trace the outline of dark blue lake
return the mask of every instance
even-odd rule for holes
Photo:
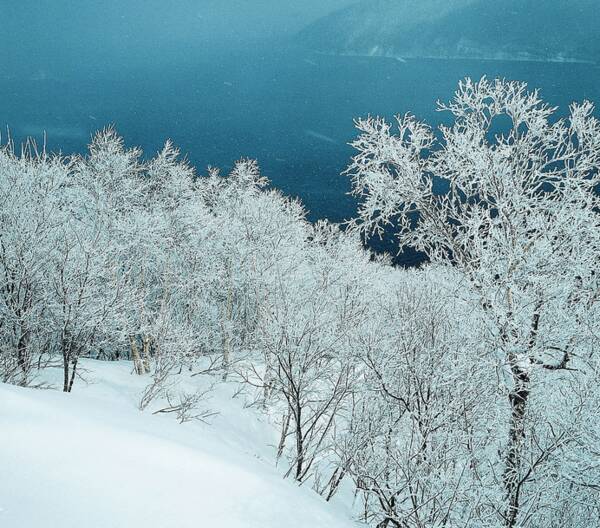
[[[391,59],[327,56],[292,48],[282,48],[217,54],[156,68],[122,69],[55,74],[42,70],[29,77],[0,78],[0,125],[9,129],[17,142],[30,135],[40,140],[45,129],[49,149],[67,153],[84,151],[91,133],[108,124],[115,124],[129,145],[140,145],[148,154],[158,150],[166,138],[172,138],[202,174],[208,164],[228,170],[240,156],[256,158],[274,186],[291,195],[299,196],[307,207],[310,219],[323,218],[339,221],[354,215],[354,202],[348,195],[348,179],[340,175],[353,152],[347,144],[355,135],[353,118],[371,113],[389,116],[409,111],[434,124],[444,117],[435,111],[436,99],[450,99],[459,79],[469,76],[477,79],[483,75],[527,81],[532,87],[540,87],[546,101],[565,109],[571,101],[585,98],[600,101],[600,68],[590,64],[419,60],[404,62]]]

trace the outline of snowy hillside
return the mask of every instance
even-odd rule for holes
[[[384,56],[403,58],[461,58],[465,59],[597,62],[600,42],[596,29],[600,21],[600,12],[596,0],[577,0],[570,2],[559,0],[509,0],[501,2],[485,0],[364,0],[355,5],[326,16],[303,31],[299,36],[300,42],[313,49],[327,53]]]
[[[241,399],[232,399],[233,388],[223,385],[218,387],[207,405],[220,411],[210,425],[195,422],[181,425],[170,415],[155,415],[137,410],[136,401],[145,381],[132,375],[130,362],[108,363],[84,361],[88,383],[79,383],[72,394],[21,388],[0,384],[0,469],[0,526],[8,528],[60,527],[65,528],[193,528],[281,527],[290,528],[319,527],[338,528],[354,526],[347,517],[306,487],[297,487],[274,469],[273,432],[254,412],[243,408]]]

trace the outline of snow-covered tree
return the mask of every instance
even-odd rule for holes
[[[563,120],[523,83],[462,81],[453,101],[441,106],[455,121],[435,131],[409,115],[397,118],[397,129],[379,117],[358,121],[357,153],[349,169],[356,194],[362,198],[358,218],[348,231],[326,221],[310,224],[301,203],[271,189],[254,160],[241,159],[224,177],[215,169],[198,178],[170,141],[152,158],[131,147],[111,128],[96,133],[86,155],[66,157],[36,151],[32,143],[18,156],[10,144],[0,149],[0,381],[29,385],[43,366],[61,367],[64,391],[72,391],[81,357],[131,359],[132,372],[148,380],[138,406],[143,409],[163,398],[167,403],[155,412],[176,413],[181,421],[204,415],[196,409],[204,394],[187,392],[178,375],[216,373],[223,382],[244,381],[249,396],[281,429],[276,458],[288,460],[288,475],[311,486],[328,500],[353,483],[366,521],[382,528],[583,526],[593,524],[600,514],[600,431],[596,417],[600,403],[600,303],[598,267],[600,260],[600,125],[590,103],[574,104]],[[409,246],[427,254],[432,263],[414,271],[394,268],[387,256],[376,257],[362,247],[360,234],[382,233],[389,224],[399,231],[399,250]]]
[[[50,336],[44,323],[49,304],[48,275],[50,271],[49,261],[57,240],[57,230],[61,222],[61,195],[69,173],[62,158],[36,152],[33,148],[25,149],[21,157],[16,154],[12,144],[0,148],[0,380],[29,384],[34,366],[49,349]]]
[[[363,197],[356,226],[368,233],[378,232],[387,224],[398,225],[400,246],[411,246],[426,253],[433,262],[450,264],[459,276],[462,289],[477,298],[487,332],[484,337],[490,355],[497,358],[508,403],[506,416],[497,418],[507,426],[502,456],[504,497],[497,502],[498,515],[504,527],[537,526],[542,517],[551,525],[550,502],[540,501],[545,486],[562,486],[562,474],[543,470],[553,460],[568,456],[570,443],[564,441],[567,432],[557,417],[573,408],[570,397],[553,399],[555,405],[535,406],[538,400],[552,391],[568,391],[572,382],[583,384],[590,371],[585,357],[592,331],[587,324],[599,301],[598,266],[600,251],[600,200],[594,190],[600,182],[600,125],[589,102],[571,105],[568,118],[558,119],[536,91],[528,92],[525,83],[483,80],[461,82],[452,103],[439,105],[453,116],[455,123],[436,132],[410,115],[397,117],[397,131],[384,119],[370,118],[356,122],[362,135],[353,143],[358,152],[349,168],[356,196]],[[560,511],[575,507],[573,502],[560,499]]]
[[[445,269],[389,272],[384,289],[381,284],[368,319],[357,333],[354,345],[357,363],[361,366],[361,390],[356,393],[346,427],[341,430],[335,447],[342,469],[351,476],[364,499],[363,517],[379,526],[435,527],[463,523],[477,511],[489,509],[478,490],[485,489],[493,495],[498,484],[490,476],[488,457],[498,448],[498,434],[490,427],[502,406],[497,403],[494,363],[477,341],[477,320],[470,305],[456,298],[452,274]]]

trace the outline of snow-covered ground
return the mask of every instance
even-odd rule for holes
[[[131,374],[131,364],[127,362],[111,363],[84,361],[86,383],[77,379],[71,395],[51,390],[26,389],[0,384],[0,528],[203,528],[271,527],[284,528],[338,528],[355,526],[348,512],[323,500],[308,487],[300,487],[282,477],[282,471],[274,468],[274,447],[277,432],[254,411],[244,408],[242,398],[231,398],[235,388],[227,384],[218,386],[206,406],[220,412],[208,425],[197,421],[180,425],[172,415],[156,415],[136,409],[145,380]]]

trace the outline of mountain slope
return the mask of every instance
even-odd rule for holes
[[[596,0],[505,0],[498,2],[491,0],[364,0],[357,4],[324,17],[301,32],[298,37],[303,44],[312,49],[327,53],[417,58],[421,57],[584,62],[597,62],[600,56],[600,34],[597,29],[600,24],[600,9]]]
[[[225,528],[274,528],[351,527],[352,523],[308,488],[298,488],[273,468],[272,432],[268,426],[259,422],[256,415],[231,398],[231,388],[219,387],[208,406],[221,411],[211,426],[199,423],[178,424],[172,416],[141,413],[135,408],[135,399],[145,381],[131,375],[131,366],[128,362],[106,363],[83,361],[95,382],[87,387],[78,381],[72,394],[19,388],[0,384],[0,526],[14,528],[51,527],[74,528],[197,528],[201,526]]]

